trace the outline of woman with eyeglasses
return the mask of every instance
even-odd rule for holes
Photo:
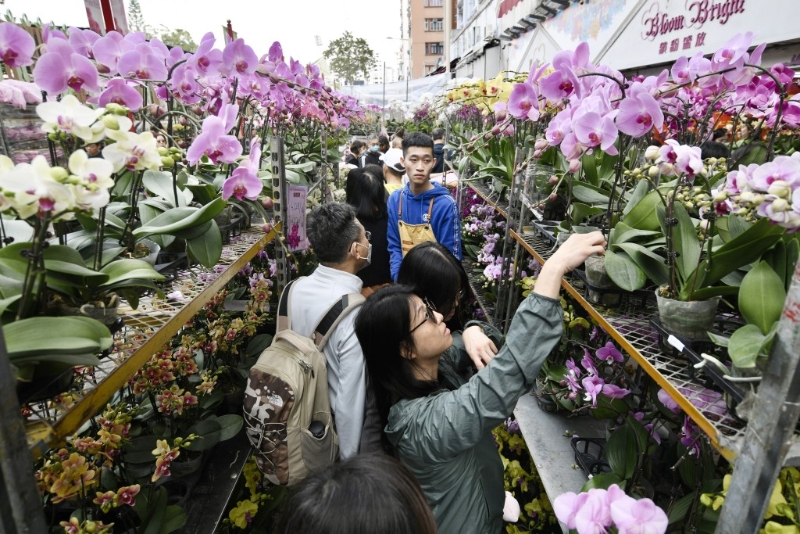
[[[425,242],[411,249],[402,261],[398,275],[398,283],[414,287],[414,291],[420,298],[427,299],[443,317],[446,325],[453,335],[453,344],[450,350],[456,353],[465,349],[476,369],[480,370],[493,358],[502,342],[502,332],[487,323],[479,321],[470,321],[463,325],[460,316],[460,310],[468,291],[469,285],[466,273],[461,263],[452,254],[448,248],[438,242]],[[468,378],[472,373],[470,362],[465,361],[466,368],[457,368],[459,374]]]
[[[386,198],[386,193],[382,168],[375,165],[368,165],[363,168],[352,169],[348,172],[345,188],[346,203],[350,205],[355,209],[358,220],[364,227],[371,245],[370,257],[367,265],[357,273],[363,284],[361,293],[366,297],[392,282],[390,271],[390,259],[388,250],[387,231],[388,220]]]
[[[371,296],[362,307],[355,323],[355,330],[363,351],[383,422],[385,435],[396,457],[412,471],[419,481],[443,534],[466,532],[500,534],[503,529],[502,517],[504,501],[503,468],[490,431],[511,415],[518,399],[532,387],[544,360],[559,341],[563,328],[559,295],[561,279],[593,253],[604,254],[605,240],[599,232],[570,237],[546,263],[540,273],[534,289],[517,310],[503,346],[487,366],[464,383],[452,367],[468,357],[462,350],[454,362],[449,352],[454,340],[442,314],[407,286],[390,286]]]

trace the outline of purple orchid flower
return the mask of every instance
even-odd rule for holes
[[[714,71],[719,72],[737,64],[742,60],[747,51],[754,36],[753,32],[747,32],[743,34],[737,34],[714,53],[711,61]]]
[[[133,47],[129,44],[124,44],[124,39],[122,35],[117,32],[109,32],[108,34],[96,40],[92,47],[92,54],[98,63],[104,70],[113,74],[117,73],[117,65],[122,54]]]
[[[220,116],[213,115],[204,119],[201,133],[187,150],[187,159],[191,165],[195,165],[204,154],[216,165],[220,161],[227,163],[233,163],[242,154],[242,147],[236,137],[227,133],[234,127],[238,108],[234,105],[225,105],[220,110]]]
[[[582,534],[606,534],[607,528],[612,525],[612,521],[608,499],[607,490],[594,488],[588,491],[586,500],[581,507],[575,517],[576,530]]]
[[[588,401],[591,400],[593,407],[597,407],[597,396],[602,393],[603,387],[605,383],[603,379],[597,376],[590,376],[583,379],[581,383],[586,392],[584,400]]]
[[[620,490],[610,504],[610,511],[611,517],[618,530],[619,534],[664,534],[668,526],[668,518],[664,511],[647,498],[636,500],[626,495]],[[608,492],[611,493],[611,487]]]
[[[582,493],[576,494],[572,492],[568,492],[558,496],[553,502],[553,509],[559,521],[566,525],[570,529],[576,529],[575,517],[588,498],[588,493]]]
[[[620,363],[624,361],[624,357],[621,352],[617,349],[613,343],[609,341],[606,345],[598,349],[595,354],[598,359],[603,360],[610,364],[615,361]]]
[[[550,122],[545,133],[545,137],[550,146],[556,146],[560,144],[568,133],[572,131],[571,111],[568,109],[564,109],[555,116]]]
[[[96,68],[90,60],[74,51],[68,41],[61,39],[52,39],[48,45],[48,51],[39,58],[33,70],[33,75],[36,82],[42,89],[54,95],[59,94],[70,88],[78,93],[84,88],[92,92],[99,91],[99,76]]]
[[[584,369],[588,372],[593,375],[598,376],[599,374],[594,364],[593,359],[590,352],[584,347],[584,356],[580,362]]]
[[[143,80],[155,80],[162,81],[166,80],[168,72],[163,59],[158,56],[150,45],[146,44],[138,44],[135,49],[124,53],[120,58],[117,67],[120,75],[126,77],[136,77]]]
[[[73,27],[69,27],[69,42],[75,51],[77,53],[90,59],[93,59],[92,47],[96,41],[100,38],[100,35],[92,30],[83,30]]]
[[[579,378],[582,374],[581,370],[578,366],[574,360],[575,359],[569,358],[565,363],[566,366],[569,372],[574,374],[575,376]]]
[[[696,457],[698,457],[700,453],[700,446],[699,441],[701,434],[699,429],[689,417],[685,416],[680,439],[681,444],[689,450],[689,455]]]
[[[200,92],[202,87],[196,82],[198,75],[189,64],[181,64],[174,69],[172,78],[168,84],[174,96],[184,104],[194,104],[201,101]]]
[[[642,90],[638,92],[632,91],[630,95],[620,103],[619,110],[616,120],[616,126],[622,132],[636,138],[641,137],[650,132],[653,127],[660,130],[664,121],[664,115],[657,101],[647,92]]]
[[[605,384],[602,388],[602,394],[612,399],[621,399],[630,394],[630,390],[623,388],[617,386],[612,384]]]
[[[8,22],[3,22],[0,26],[0,58],[4,64],[10,67],[20,67],[29,65],[33,63],[32,57],[36,44],[32,36],[27,32],[15,24]]]
[[[680,413],[681,409],[677,402],[662,388],[658,390],[657,396],[658,400],[667,408],[675,414]]]
[[[573,71],[566,68],[562,68],[554,71],[549,75],[541,79],[540,84],[540,93],[551,102],[556,102],[570,97],[573,95],[580,96],[579,89],[579,82],[577,77]]]
[[[602,116],[595,112],[586,112],[577,117],[573,117],[573,131],[578,142],[587,147],[593,147],[600,146],[601,149],[608,154],[614,156],[619,154],[614,145],[618,135],[618,131],[612,119],[608,116]]]
[[[533,85],[526,83],[520,83],[515,85],[509,97],[508,106],[508,111],[514,118],[521,119],[527,118],[533,121],[538,120],[540,114],[538,100],[538,96]]]
[[[98,103],[101,107],[105,107],[110,103],[115,103],[127,107],[132,113],[137,111],[143,106],[143,100],[142,96],[138,90],[131,86],[123,78],[114,78],[108,82],[107,87],[100,95]]]
[[[254,73],[258,65],[258,58],[252,48],[246,44],[242,38],[238,38],[226,46],[222,54],[222,62],[219,70],[229,76],[248,76]]]
[[[257,174],[259,168],[261,156],[260,139],[256,136],[251,141],[249,158],[233,171],[232,176],[224,182],[222,190],[222,197],[226,200],[233,196],[240,200],[244,198],[251,200],[256,200],[262,191],[263,185]]]
[[[191,57],[188,62],[198,73],[204,76],[214,75],[218,72],[218,68],[222,61],[222,51],[213,48],[216,40],[210,31],[204,35],[198,48]]]

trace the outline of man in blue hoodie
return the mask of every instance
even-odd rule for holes
[[[401,162],[405,168],[409,181],[404,188],[394,191],[389,198],[387,204],[389,219],[387,233],[392,278],[396,281],[402,259],[405,253],[420,242],[434,240],[445,246],[461,261],[462,257],[460,216],[457,204],[448,189],[430,180],[430,176],[435,163],[433,139],[423,133],[413,133],[404,138],[402,143],[403,155]]]

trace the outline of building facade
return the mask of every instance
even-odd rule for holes
[[[411,78],[417,78],[425,76],[434,71],[444,58],[445,48],[445,1],[451,2],[451,13],[450,28],[455,29],[456,11],[456,0],[409,0],[409,11],[410,67]]]

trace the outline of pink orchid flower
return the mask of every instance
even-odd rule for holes
[[[567,492],[557,497],[553,502],[553,509],[559,521],[566,525],[570,529],[576,529],[575,517],[588,498],[588,493],[582,493],[576,494],[572,492]]]
[[[136,77],[142,80],[156,80],[161,81],[166,80],[168,72],[163,58],[158,56],[150,45],[144,43],[137,45],[135,49],[124,53],[120,58],[117,67],[120,75],[126,77]]]
[[[602,388],[602,394],[612,399],[619,399],[623,398],[629,394],[630,390],[623,388],[617,386],[612,384],[605,384]]]
[[[617,527],[619,534],[662,534],[667,531],[668,521],[666,513],[660,508],[654,504],[652,500],[646,498],[637,500],[622,494],[610,504],[610,512],[614,523]]]
[[[567,134],[572,131],[571,110],[565,109],[558,113],[550,122],[545,133],[545,137],[550,146],[555,146],[559,145]]]
[[[187,158],[190,164],[195,165],[204,154],[216,165],[218,161],[233,163],[242,154],[242,147],[236,137],[228,134],[234,125],[238,108],[234,105],[225,105],[220,110],[220,116],[209,116],[203,121],[202,132],[194,141],[187,151]]]
[[[607,363],[611,363],[615,361],[620,363],[624,361],[624,358],[621,352],[617,349],[613,343],[609,341],[606,345],[598,349],[595,354],[598,359],[605,360]]]
[[[580,97],[579,86],[579,80],[573,71],[566,68],[562,68],[554,71],[549,75],[541,79],[540,84],[540,91],[542,95],[550,101],[553,102],[568,98],[574,95]]]
[[[258,58],[252,48],[246,44],[242,38],[238,38],[226,46],[222,54],[222,63],[219,70],[229,76],[243,76],[253,74],[258,66]]]
[[[606,527],[612,526],[612,520],[608,503],[606,490],[594,488],[587,493],[587,498],[575,516],[576,530],[582,534],[604,534],[607,532]]]
[[[677,402],[662,388],[658,390],[657,396],[658,400],[669,410],[676,414],[680,412],[681,409]]]
[[[600,146],[601,149],[608,154],[614,156],[619,154],[614,144],[618,136],[618,130],[613,121],[608,115],[602,116],[595,112],[587,112],[582,114],[577,118],[573,118],[573,127],[576,138],[578,142],[587,147],[593,147]]]
[[[653,96],[644,90],[636,91],[632,87],[631,94],[620,103],[619,110],[616,119],[616,125],[619,131],[637,138],[645,135],[650,132],[653,127],[659,129],[663,126],[664,116],[662,111],[658,103]]]
[[[93,58],[92,49],[93,44],[100,38],[100,35],[91,30],[83,30],[73,27],[69,27],[69,43],[78,54],[91,59]]]
[[[581,382],[586,392],[585,399],[587,401],[591,400],[594,407],[597,407],[597,396],[602,393],[605,383],[603,379],[597,376],[590,376],[583,379]]]
[[[538,120],[540,114],[538,100],[538,96],[532,84],[525,82],[515,85],[509,97],[508,106],[508,112],[515,118],[520,119],[527,118],[533,121]]]
[[[20,67],[29,65],[33,63],[32,57],[36,44],[32,36],[27,32],[13,23],[7,22],[3,22],[0,26],[0,58],[4,64],[10,67]]]
[[[222,197],[226,200],[233,196],[240,200],[244,198],[251,200],[256,200],[261,193],[263,188],[263,184],[257,174],[259,169],[261,156],[260,139],[256,136],[251,141],[249,158],[233,171],[232,176],[224,182],[222,190]]]
[[[204,35],[198,48],[191,57],[188,62],[201,75],[205,76],[216,75],[218,71],[219,66],[222,61],[222,51],[213,48],[216,40],[211,32]]]
[[[115,103],[127,107],[132,113],[137,111],[143,106],[143,100],[142,96],[138,90],[130,85],[123,78],[114,78],[108,82],[107,88],[101,94],[98,102],[101,107],[105,107],[108,103]]]
[[[39,58],[33,70],[33,75],[36,82],[42,89],[53,95],[62,93],[68,88],[78,92],[84,89],[96,93],[99,89],[99,76],[95,65],[88,59],[75,52],[67,40],[52,38],[48,46],[48,51]]]

